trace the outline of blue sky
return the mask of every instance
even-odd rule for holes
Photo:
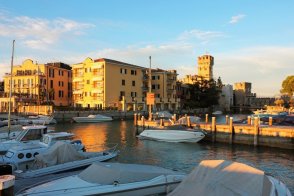
[[[237,0],[209,1],[186,0],[182,1],[168,0],[150,0],[146,1],[130,0],[121,1],[107,0],[66,0],[62,1],[54,0],[29,0],[23,1],[9,0],[0,0],[0,78],[9,71],[12,40],[16,39],[15,54],[15,64],[19,64],[24,60],[29,58],[40,63],[59,61],[71,64],[83,61],[86,57],[97,58],[105,57],[125,62],[148,67],[150,54],[152,58],[152,68],[177,69],[180,78],[188,74],[197,74],[197,57],[204,54],[210,54],[215,57],[214,76],[221,77],[224,83],[229,84],[243,81],[252,82],[253,90],[259,96],[274,96],[278,94],[283,80],[289,75],[294,75],[294,1],[288,0],[281,1],[267,0],[254,1],[250,0],[245,1]]]

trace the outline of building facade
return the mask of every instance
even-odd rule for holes
[[[176,70],[168,70],[156,69],[152,69],[151,74],[152,72],[152,91],[155,95],[155,100],[156,104],[154,106],[154,110],[175,110],[179,108],[180,106],[180,99],[178,98],[176,89],[177,85],[177,74]]]
[[[219,99],[219,104],[220,108],[224,111],[230,111],[232,106],[234,105],[233,100],[234,100],[233,87],[233,86],[229,84],[222,86],[222,91],[220,96]]]
[[[213,69],[214,61],[214,57],[210,55],[205,55],[198,57],[198,77],[200,77],[204,79],[205,80],[209,80],[213,79]]]
[[[251,106],[251,102],[256,96],[256,94],[255,93],[251,93],[251,83],[247,82],[239,82],[234,84],[234,105],[237,106],[241,106],[239,107],[246,106]]]
[[[86,58],[82,63],[72,65],[73,71],[73,102],[76,107],[97,108],[101,109],[104,108],[116,108],[124,111],[127,110],[135,110],[143,108],[145,103],[145,95],[143,92],[143,77],[146,71],[145,68],[138,66],[126,63],[104,58],[94,60],[90,58]]]
[[[10,73],[6,73],[4,77],[4,97],[9,97],[10,88],[12,88],[12,96],[16,98],[16,103],[18,103],[13,106],[20,105],[34,105],[49,104],[53,104],[57,106],[70,106],[72,102],[72,93],[71,84],[72,80],[71,73],[71,67],[68,65],[60,62],[56,63],[52,63],[42,64],[34,63],[31,59],[27,59],[21,64],[23,65],[14,66],[12,72],[12,87],[10,87],[10,80],[11,76]],[[2,106],[6,107],[9,103],[1,103],[0,107],[4,108]]]

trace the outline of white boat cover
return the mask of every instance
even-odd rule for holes
[[[241,163],[222,160],[205,160],[200,163],[180,184],[175,190],[167,196],[188,196],[192,195],[219,196],[236,196],[265,195],[269,195],[272,186],[267,176],[262,171]]]
[[[127,183],[138,182],[152,179],[159,176],[164,175],[173,174],[177,174],[177,172],[167,169],[159,167],[147,165],[128,164],[114,163],[104,163],[106,164],[98,163],[93,163],[92,165],[78,175],[81,179],[90,183],[100,184],[104,185],[108,185],[116,183],[124,184]]]
[[[200,117],[194,116],[187,116],[190,118],[190,122],[193,124],[199,123],[201,119]],[[180,117],[182,118],[178,119],[178,124],[185,124],[186,126],[187,122],[187,118],[185,117]]]
[[[160,111],[155,114],[157,114],[159,118],[172,118],[173,115],[169,112],[167,111]]]
[[[45,152],[46,153],[39,154],[35,156],[36,164],[41,167],[46,167],[55,165],[69,162],[79,160],[81,160],[85,158],[83,155],[78,152],[72,144],[60,141],[58,141]]]

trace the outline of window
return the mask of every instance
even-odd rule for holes
[[[135,86],[135,81],[132,81],[132,86]]]
[[[155,80],[155,76],[152,76],[152,80]]]
[[[125,80],[122,80],[122,85],[125,86]]]
[[[160,85],[158,83],[157,88],[158,89],[160,89]]]
[[[19,153],[18,156],[19,159],[21,159],[25,156],[24,155],[23,153]]]
[[[32,157],[32,154],[31,153],[27,153],[26,155],[26,159],[27,157],[28,159]]]
[[[136,70],[131,70],[131,75],[136,75]]]
[[[152,85],[152,90],[154,90],[156,88],[155,85]]]
[[[50,88],[53,88],[53,80],[50,80]]]
[[[120,96],[125,96],[125,91],[120,91]]]
[[[87,84],[90,84],[90,80],[87,80]]]
[[[160,76],[158,76],[157,79],[160,80]]]
[[[137,93],[136,95],[136,92],[131,92],[131,97],[136,97]]]
[[[121,74],[127,74],[127,69],[125,69],[121,68],[120,71]]]

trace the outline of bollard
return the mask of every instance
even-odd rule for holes
[[[210,126],[212,126],[211,130],[213,135],[212,141],[215,142],[216,140],[216,118],[214,117],[212,117],[212,125]]]
[[[141,119],[141,123],[144,131],[145,128],[145,119],[143,115]]]
[[[208,123],[208,114],[206,114],[206,118],[205,122]]]
[[[174,114],[173,117],[174,124],[175,123],[177,119],[176,114]]]
[[[230,116],[226,115],[226,124],[229,124],[229,117]]]
[[[247,124],[250,125],[251,125],[251,116],[248,116],[247,119]]]
[[[273,118],[271,117],[269,117],[269,126],[272,126],[273,120]]]
[[[138,113],[137,119],[140,120],[141,118],[141,113]]]
[[[164,126],[164,122],[163,119],[160,119],[160,126]]]
[[[1,175],[0,178],[0,195],[7,196],[13,196],[14,194],[14,190],[15,176],[11,175]]]
[[[233,125],[233,117],[230,117],[229,124],[230,139],[230,142],[228,143],[233,144],[233,141],[234,137],[233,139],[234,134]]]
[[[187,117],[187,126],[190,127],[191,127],[191,122],[190,117]]]
[[[137,125],[137,117],[138,117],[137,113],[134,113],[134,125]]]
[[[259,128],[259,119],[260,118],[256,117],[254,119],[254,146],[258,146],[258,142]]]

